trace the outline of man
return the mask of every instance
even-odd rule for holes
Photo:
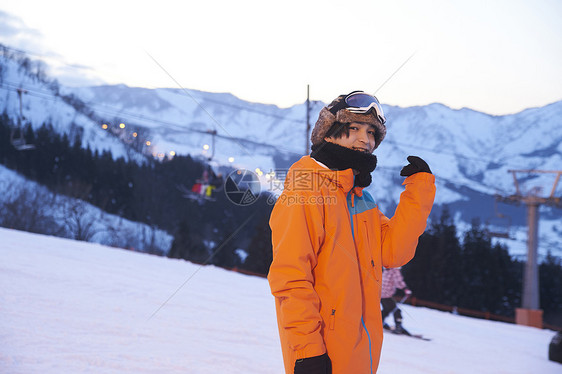
[[[402,169],[405,188],[393,218],[389,219],[380,212],[371,196],[362,190],[371,183],[371,173],[376,167],[376,157],[372,154],[386,135],[385,119],[381,106],[375,97],[360,91],[355,91],[348,95],[341,95],[327,107],[323,108],[312,132],[312,153],[296,162],[287,173],[284,190],[273,209],[270,221],[272,230],[273,258],[268,277],[272,293],[275,297],[278,324],[286,373],[328,374],[373,373],[377,371],[382,343],[382,324],[380,306],[382,267],[397,267],[407,263],[413,257],[419,236],[424,232],[435,194],[434,177],[426,163],[418,157],[408,156],[410,163]]]
[[[381,294],[382,314],[383,328],[390,330],[390,326],[385,323],[384,321],[389,314],[393,312],[395,327],[393,331],[394,333],[410,335],[408,331],[403,328],[402,323],[402,317],[401,310],[399,309],[393,297],[397,290],[397,289],[402,291],[404,296],[409,296],[411,293],[406,284],[401,273],[400,268],[383,269],[382,280],[382,289]]]

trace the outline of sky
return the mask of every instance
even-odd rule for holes
[[[55,0],[0,0],[0,43],[28,52],[49,62],[57,79],[66,85],[117,84],[145,87],[181,87],[212,92],[229,92],[245,100],[287,107],[304,102],[310,86],[310,99],[328,102],[340,94],[359,89],[376,94],[383,103],[405,107],[439,102],[453,108],[465,107],[495,115],[515,113],[527,108],[543,106],[562,99],[562,2],[557,0],[467,1],[456,0],[338,1],[266,1],[262,0],[160,1],[101,0],[86,2]]]

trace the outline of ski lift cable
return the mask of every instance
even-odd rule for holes
[[[204,100],[220,105],[255,113],[270,117],[275,118],[282,120],[287,121],[298,123],[302,123],[304,121],[302,119],[292,118],[257,109],[244,106],[227,103],[223,101],[218,100],[211,98],[205,98]],[[68,63],[59,58],[43,55],[33,52],[12,48],[4,45],[0,43],[0,49],[3,48],[17,52],[17,53],[26,54],[30,56],[35,56],[41,58],[52,58],[58,60],[65,65],[74,69],[80,69],[73,64]],[[162,87],[150,86],[150,88],[157,89],[167,89]],[[318,104],[318,101],[312,101],[313,104]],[[89,69],[95,72],[98,72],[94,69]],[[170,91],[175,94],[180,94],[173,91]]]
[[[44,61],[49,59],[58,61],[62,64],[73,69],[79,70],[83,70],[76,66],[76,64],[72,64],[66,61],[61,57],[56,55],[47,55],[22,49],[13,48],[4,44],[0,43],[0,52],[2,49],[4,54],[6,54],[6,51],[11,51],[17,54],[30,56],[34,58],[38,58],[38,62],[39,61],[46,64],[48,68],[50,66]],[[8,55],[7,58],[11,58]],[[88,70],[93,70],[92,68]]]
[[[153,122],[157,122],[172,126],[183,131],[187,131],[205,134],[208,130],[200,130],[186,127],[180,124],[134,113],[130,113],[126,111],[115,111],[119,108],[104,104],[92,103],[90,101],[89,105],[95,107],[98,112],[124,118],[134,118]],[[441,150],[438,151],[415,144],[409,144],[400,142],[390,139],[386,139],[384,143],[405,147],[413,148],[439,154],[447,154],[467,160],[488,163],[497,163],[497,160],[489,160],[481,158],[459,155]],[[58,97],[50,92],[27,87],[23,85],[17,85],[9,81],[3,81],[14,89],[21,87],[26,89],[31,96],[39,97],[45,99],[50,99],[46,96],[50,96],[52,101],[57,101]],[[286,148],[266,143],[252,141],[252,143],[271,147],[282,150],[296,155],[301,153],[290,150]],[[229,138],[237,142],[242,139],[231,136],[226,136],[217,134],[217,136],[224,138]],[[512,165],[502,162],[506,167],[516,168],[521,165]],[[292,121],[297,120],[271,115],[275,117]],[[103,107],[110,108],[105,110]],[[4,88],[1,84],[0,88]],[[216,103],[221,103],[215,100]],[[223,104],[228,106],[230,104]]]
[[[5,85],[1,84],[3,85],[0,85],[0,89],[3,89],[7,91],[15,91],[19,88],[22,88],[26,90],[28,95],[52,101],[58,101],[58,98],[54,95],[45,93],[31,89],[28,88],[23,85],[15,85],[11,84]]]
[[[178,123],[155,118],[125,111],[115,111],[106,109],[103,107],[111,107],[103,104],[89,104],[99,112],[121,118],[136,119],[161,123],[172,127],[178,130],[198,133],[203,134],[207,134],[209,130],[202,130],[190,128]],[[444,152],[435,150],[415,144],[407,144],[390,139],[386,139],[384,143],[393,144],[398,146],[421,150],[438,154],[447,154],[464,159],[473,161],[477,161],[486,163],[497,162],[497,161],[480,158],[473,158],[468,156],[456,155],[451,152]],[[231,136],[216,134],[218,138],[231,139],[237,141],[241,141],[277,149],[296,155],[300,155],[300,153],[278,145],[238,138]],[[30,95],[54,101],[58,100],[57,96],[50,94],[50,98],[46,96],[47,92],[44,93],[35,89],[21,86],[27,90]],[[515,167],[517,166],[503,163],[507,167]],[[7,82],[14,88],[16,88],[13,83]],[[0,88],[6,89],[6,87],[0,86]]]
[[[191,128],[181,124],[138,114],[125,111],[116,111],[109,109],[105,109],[104,107],[115,108],[104,104],[89,103],[88,105],[93,108],[99,113],[108,114],[123,119],[134,119],[160,123],[173,127],[177,130],[184,131],[194,132],[202,134],[209,134],[209,130],[202,130]],[[269,147],[281,150],[285,152],[297,155],[301,155],[301,154],[283,147],[262,142],[254,141],[216,133],[216,136],[220,138],[230,139],[237,142],[246,142],[257,145]],[[51,98],[50,98],[53,102],[58,100],[56,95],[50,94]],[[42,92],[36,91],[32,88],[25,88],[30,92]],[[47,99],[47,96],[33,95],[34,96]],[[0,86],[0,88],[6,88],[1,86]],[[216,131],[215,129],[210,131]]]
[[[417,145],[411,144],[406,144],[387,139],[384,143],[411,147],[432,152],[433,153],[448,154],[468,160],[489,163],[498,161],[488,160],[484,160],[481,158],[475,158],[467,156],[457,155],[450,152],[437,151]],[[245,110],[266,115],[271,117],[294,122],[301,123],[302,120],[293,119],[280,116],[270,113],[257,110],[236,105],[230,104],[213,99],[204,99],[217,104]],[[185,88],[182,87],[149,53],[145,51],[153,60],[180,88],[186,94],[198,105],[204,110],[215,123],[218,123]],[[0,44],[0,45],[7,49],[20,53],[42,57],[41,55],[5,46]],[[395,75],[416,53],[411,54],[390,77],[387,81]],[[204,133],[207,131],[189,129],[189,131]],[[146,119],[151,121],[155,121],[155,119],[145,118],[139,117],[142,119]],[[386,82],[386,81],[376,90],[379,91]],[[514,166],[503,163],[509,167],[516,167]],[[105,104],[96,104],[96,106],[103,105]],[[237,138],[230,136],[233,140]],[[113,113],[115,114],[122,115],[119,113]],[[172,125],[172,123],[168,123],[167,124]],[[318,103],[313,101],[314,104]],[[111,106],[105,105],[105,106],[109,107]]]
[[[204,98],[205,101],[211,102],[220,105],[255,113],[289,122],[301,123],[304,121],[301,119],[291,118],[257,109],[251,108],[245,106],[226,103],[226,102],[210,98]],[[181,94],[171,90],[172,93],[177,95],[181,95]],[[314,104],[317,104],[319,102],[313,101]],[[158,87],[154,87],[152,88],[159,89]],[[188,90],[190,89],[185,89]]]
[[[208,133],[208,131],[189,128],[185,128],[179,124],[130,113],[110,111],[106,110],[105,113],[123,117],[123,113],[128,117],[136,117],[140,119],[164,123],[168,125],[180,127],[183,130],[201,133]],[[486,160],[445,152],[433,150],[419,145],[406,144],[387,139],[385,143],[387,143],[414,148],[440,154],[445,153],[469,160],[489,163],[498,161]],[[288,118],[270,113],[227,103],[212,99],[204,99],[217,104],[257,113],[284,120],[301,123],[302,120]],[[205,111],[214,122],[221,126],[200,103],[165,70],[149,53],[145,51],[154,61],[179,86],[181,90],[185,93],[199,106]],[[30,95],[44,99],[58,101],[58,97],[47,91],[25,88]],[[18,53],[46,58],[46,56],[40,54],[13,48],[0,43],[0,49],[10,50]],[[294,154],[300,154],[300,153],[269,144],[251,141],[255,144],[272,147],[278,149]],[[451,184],[471,188],[468,185],[441,178]],[[218,137],[229,138],[237,142],[238,139],[230,135],[226,136],[216,134]],[[417,53],[415,52],[397,69],[399,70]],[[61,59],[57,59],[64,64],[73,68],[77,67],[67,63]],[[96,106],[109,106],[102,104],[96,104]],[[378,92],[386,82],[384,82],[382,86],[377,89]],[[387,81],[396,73],[395,71]],[[315,105],[319,102],[312,101]],[[1,84],[0,88],[4,88]],[[244,151],[246,149],[241,146]],[[9,84],[9,82],[5,81],[4,82]],[[98,111],[101,111],[98,107]]]
[[[161,123],[174,128],[178,130],[198,133],[203,134],[209,134],[209,130],[202,130],[190,128],[180,124],[168,121],[163,121],[163,120],[124,111],[122,112],[116,112],[109,110],[97,108],[96,105],[90,105],[99,113],[108,114],[123,119],[138,119],[153,122]],[[254,145],[273,148],[286,153],[297,155],[302,155],[299,153],[278,145],[274,145],[257,141],[241,138],[237,138],[216,133],[215,137],[247,143]],[[26,88],[31,96],[34,96],[39,98],[56,102],[60,99],[53,95],[47,96],[40,94],[35,94],[34,90]],[[14,89],[0,86],[0,89],[3,89],[12,91]]]
[[[185,127],[180,124],[155,118],[125,111],[118,111],[105,109],[102,107],[111,107],[104,104],[89,103],[88,105],[95,108],[97,112],[106,114],[121,118],[133,118],[153,122],[157,122],[172,126],[173,126],[184,131],[196,132],[204,134],[209,132],[206,130],[201,130]],[[59,98],[51,93],[26,87],[22,85],[16,85],[10,82],[7,82],[9,87],[4,87],[0,84],[0,89],[4,89],[10,91],[12,91],[20,87],[25,87],[25,88],[31,96],[58,102]]]
[[[449,152],[438,151],[412,144],[407,144],[394,141],[386,138],[385,143],[390,144],[400,145],[427,151],[434,153],[453,155],[467,160],[488,163],[492,162],[495,163],[498,161],[459,155]],[[214,99],[204,99],[217,104],[231,107],[261,114],[271,117],[298,123],[302,123],[302,120],[289,118],[258,110],[237,105],[230,104]],[[0,43],[0,49],[3,48],[7,50],[11,50],[18,53],[25,54],[42,58],[51,58],[41,54],[9,47]],[[400,66],[376,91],[377,92],[418,52],[416,51],[410,55]],[[186,92],[201,108],[201,105],[189,94],[185,88],[181,87],[178,82],[173,80],[179,85],[183,92]],[[76,68],[76,66],[67,63],[59,58],[55,58],[69,67]],[[167,71],[147,52],[148,55],[173,79]],[[190,131],[203,133],[207,132],[203,130],[189,129],[187,130]],[[518,166],[506,164],[505,161],[501,163],[507,166],[516,168]],[[156,121],[156,119],[146,118],[139,117],[142,119],[146,119],[152,121]],[[299,154],[298,152],[288,151],[295,154]],[[165,124],[173,125],[175,124],[169,122]],[[120,113],[113,112],[113,114],[120,115]],[[313,101],[314,105],[320,102]],[[165,123],[164,121],[158,120],[158,122]],[[269,145],[270,144],[262,143],[264,145]],[[98,106],[103,104],[95,104]],[[214,120],[210,114],[208,115]],[[185,127],[181,128],[185,131]],[[110,111],[108,114],[112,114]],[[236,139],[234,136],[232,139]]]
[[[200,133],[208,133],[208,130],[201,130],[185,127],[179,124],[138,114],[125,111],[118,111],[118,108],[109,105],[89,102],[88,105],[92,107],[96,107],[97,112],[113,115],[117,117],[123,117],[134,118],[154,122],[158,122],[184,130]],[[455,154],[452,152],[447,152],[439,149],[439,151],[415,144],[409,144],[400,142],[390,139],[386,139],[384,144],[392,144],[403,147],[413,148],[439,154],[447,154],[467,160],[485,163],[497,163],[498,161]],[[505,166],[514,168],[519,166],[507,164],[502,162]],[[261,144],[282,149],[276,146],[265,143],[261,143]],[[299,152],[291,151],[287,149],[283,149],[284,151],[288,151],[295,154]],[[26,88],[28,91],[32,92],[32,89]],[[42,91],[48,95],[48,91]],[[10,84],[15,87],[13,83],[7,82]],[[231,136],[232,140],[237,138]],[[103,108],[103,107],[110,108],[109,110]],[[293,121],[292,119],[288,119],[286,120]],[[276,117],[274,114],[272,117]],[[283,117],[278,117],[283,119]],[[219,135],[221,137],[225,136]]]
[[[2,80],[2,82],[0,82],[0,87],[4,86],[6,84],[11,87],[18,88],[24,88],[27,90],[31,90],[39,94],[39,93],[42,94],[50,96],[56,96],[49,90],[43,90],[40,88],[35,87],[31,88],[27,87],[21,82],[13,82],[9,80]]]
[[[163,123],[170,126],[173,126],[184,131],[189,131],[204,134],[209,133],[205,130],[200,130],[191,128],[187,128],[179,124],[149,117],[141,115],[124,112],[121,113],[97,109],[101,112],[125,118],[129,117],[134,118]],[[250,143],[256,145],[269,147],[280,150],[286,153],[290,153],[296,155],[302,155],[298,152],[289,150],[279,146],[266,143],[253,141],[251,140],[238,138],[236,140]],[[447,178],[439,177],[439,179],[443,180],[453,185],[473,189],[473,186],[448,179]],[[32,89],[26,88],[29,94],[37,97],[54,101],[59,101],[53,94],[49,97],[40,94],[38,95],[34,95],[35,91]],[[414,145],[409,145],[392,141],[389,142],[437,153],[442,153],[427,148]],[[395,168],[380,166],[376,170],[394,173],[396,172]],[[234,139],[234,137],[216,134],[217,137],[227,139]],[[8,88],[0,86],[0,89],[8,89]],[[501,190],[502,194],[507,191]],[[490,188],[492,186],[485,186]]]
[[[145,53],[165,72],[178,86],[185,93],[208,115],[211,120],[230,136],[232,135],[205,109],[191,94],[156,60],[149,52],[145,50]],[[241,150],[251,157],[253,156],[251,154],[240,142],[236,141]],[[216,127],[214,130],[216,131]]]

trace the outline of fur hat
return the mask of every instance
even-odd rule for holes
[[[332,126],[336,123],[340,124],[345,123],[359,122],[372,124],[377,130],[377,135],[375,141],[375,149],[380,145],[386,134],[386,126],[379,121],[375,113],[371,111],[370,113],[364,114],[350,112],[344,109],[337,111],[335,115],[329,110],[335,106],[335,105],[341,103],[347,95],[340,95],[326,107],[323,108],[320,112],[319,117],[311,133],[311,141],[314,146],[323,142],[326,135]]]

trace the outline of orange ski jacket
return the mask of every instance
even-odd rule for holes
[[[393,217],[389,219],[380,212],[370,194],[358,187],[353,188],[354,178],[352,170],[332,171],[305,155],[291,167],[287,174],[283,193],[279,196],[270,218],[273,248],[273,259],[268,276],[270,287],[275,300],[279,331],[286,374],[293,374],[296,360],[328,353],[332,363],[333,374],[362,374],[375,373],[378,367],[383,335],[380,305],[382,266],[389,268],[405,265],[414,255],[419,236],[424,232],[435,194],[435,176],[429,173],[417,173],[404,179],[405,188]]]

